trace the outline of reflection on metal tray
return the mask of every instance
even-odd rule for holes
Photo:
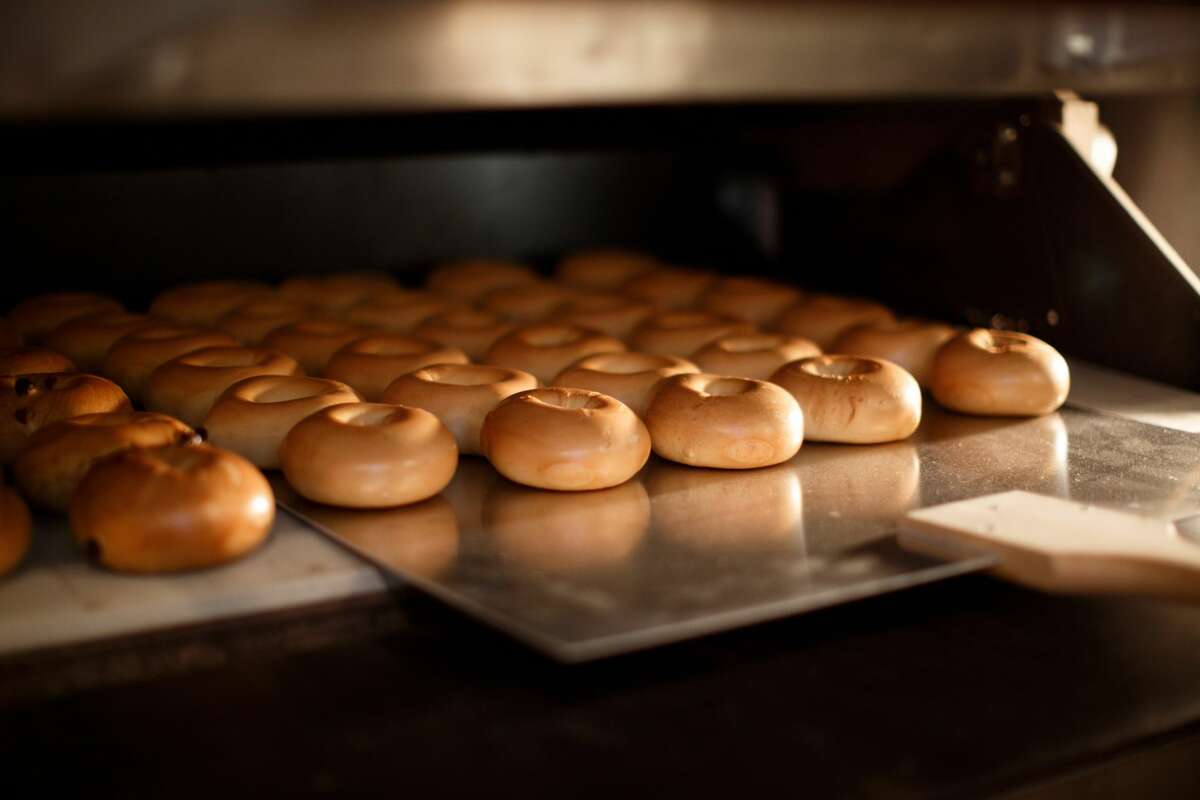
[[[379,512],[347,511],[305,502],[284,485],[277,487],[281,503],[389,571],[561,660],[578,661],[643,648],[920,584],[989,566],[991,557],[965,551],[957,562],[941,563],[901,550],[892,534],[894,519],[907,510],[1002,490],[1021,489],[1122,508],[1150,516],[1174,519],[1200,511],[1196,469],[1200,437],[1073,409],[1030,421],[965,418],[930,409],[912,441],[871,447],[806,444],[792,461],[774,468],[743,472],[693,469],[653,459],[635,479],[617,488],[591,493],[555,493],[524,488],[504,480],[479,458],[464,458],[454,481],[442,495],[417,506]]]

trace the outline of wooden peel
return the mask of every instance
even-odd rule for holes
[[[968,543],[992,552],[1001,559],[994,573],[1018,583],[1053,592],[1137,594],[1200,603],[1200,546],[1180,537],[1172,522],[1147,519],[1086,504],[1019,491],[1010,491],[913,511],[901,519],[900,543],[910,550],[941,556],[953,542]]]

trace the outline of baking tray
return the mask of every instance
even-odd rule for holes
[[[521,487],[502,478],[482,458],[464,457],[453,482],[440,496],[412,507],[376,512],[335,509],[304,501],[276,476],[278,499],[286,508],[395,576],[565,662],[582,661],[649,647],[935,581],[992,566],[991,556],[966,550],[945,563],[903,550],[894,536],[896,519],[911,509],[1012,489],[1064,497],[1166,519],[1186,518],[1200,512],[1200,436],[1072,407],[1038,419],[981,419],[949,414],[928,404],[922,425],[912,440],[878,447],[806,443],[794,459],[778,467],[751,471],[699,470],[653,458],[637,477],[618,488],[591,493],[556,493]]]

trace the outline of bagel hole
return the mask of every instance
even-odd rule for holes
[[[991,353],[998,354],[1004,353],[1014,349],[1020,349],[1027,346],[1027,342],[1021,335],[1005,331],[988,330],[982,332],[982,335],[978,337],[980,346]]]
[[[660,329],[671,330],[709,325],[723,321],[713,315],[702,312],[685,311],[661,315],[655,320],[654,325]]]
[[[752,390],[757,386],[757,382],[748,379],[729,377],[716,377],[706,382],[702,389],[706,393],[713,396],[733,396],[746,393]]]
[[[717,343],[717,347],[725,352],[734,353],[744,353],[765,351],[780,346],[783,342],[784,337],[770,334],[762,334],[722,338]]]
[[[307,379],[302,378],[283,382],[273,383],[263,390],[250,398],[253,402],[268,403],[285,402],[314,397],[325,392],[329,389],[329,384],[319,379]]]
[[[487,385],[501,382],[512,377],[512,371],[502,368],[483,365],[436,365],[419,370],[416,374],[420,379],[435,383],[459,386],[474,386]]]
[[[628,375],[672,366],[675,362],[669,358],[638,353],[611,353],[591,357],[579,364],[583,368],[606,373]]]
[[[436,325],[443,325],[454,328],[473,329],[486,329],[502,323],[501,316],[489,312],[470,309],[458,309],[434,317],[430,322]]]
[[[558,347],[576,342],[586,337],[586,330],[569,326],[546,326],[530,329],[521,333],[521,340],[526,344],[536,347]]]
[[[545,404],[569,410],[586,409],[603,409],[607,404],[601,395],[592,392],[551,389],[536,390],[532,395],[535,399]]]
[[[396,337],[370,337],[359,340],[350,345],[348,349],[356,353],[383,356],[403,356],[419,354],[430,351],[434,346],[429,343],[419,339],[398,336]]]
[[[805,360],[800,366],[803,371],[819,377],[839,379],[869,374],[877,371],[882,367],[879,363],[871,360],[853,357],[822,356]]]
[[[187,355],[180,359],[180,363],[195,367],[225,368],[246,367],[260,364],[265,362],[268,356],[262,352],[245,348],[230,347],[232,348],[216,348]]]
[[[374,404],[350,404],[331,408],[328,413],[330,417],[342,424],[361,427],[372,427],[386,424],[395,420],[398,415],[403,416],[406,409],[397,406]]]

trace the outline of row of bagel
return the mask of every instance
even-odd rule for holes
[[[651,452],[694,467],[751,468],[780,463],[795,454],[804,438],[865,444],[903,439],[919,424],[923,384],[947,407],[972,414],[1039,414],[1061,405],[1069,382],[1065,362],[1046,344],[1024,334],[983,330],[961,332],[940,323],[896,319],[882,305],[855,299],[801,295],[793,287],[754,278],[726,278],[664,266],[641,254],[597,251],[564,259],[551,282],[521,264],[490,261],[455,262],[433,270],[423,290],[404,289],[388,276],[348,274],[290,279],[275,289],[255,282],[225,281],[178,286],[156,297],[147,315],[129,313],[108,297],[86,294],[43,295],[16,305],[0,328],[10,347],[0,353],[0,452],[26,496],[48,509],[70,509],[73,531],[100,561],[120,569],[154,571],[216,564],[254,548],[269,528],[273,505],[269,486],[255,468],[282,468],[293,487],[314,501],[350,507],[385,507],[435,496],[452,479],[459,454],[484,454],[506,478],[542,489],[583,490],[619,485],[639,470]],[[212,483],[191,502],[233,498],[245,525],[226,517],[206,524],[224,529],[190,552],[165,535],[175,553],[124,553],[121,542],[154,540],[131,532],[152,528],[143,489],[163,473],[194,487]],[[161,514],[179,522],[168,495]],[[80,492],[89,482],[104,491]]]

